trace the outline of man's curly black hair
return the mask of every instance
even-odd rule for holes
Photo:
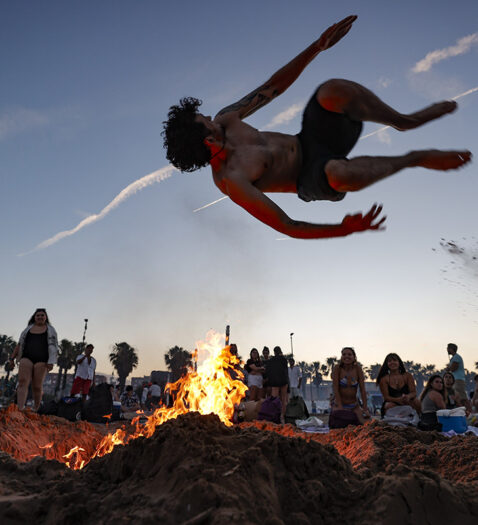
[[[209,132],[203,124],[195,122],[195,118],[198,114],[198,108],[203,102],[199,100],[191,97],[181,98],[179,105],[172,105],[168,113],[168,120],[163,122],[164,130],[162,133],[164,143],[164,147],[167,151],[167,159],[177,168],[184,172],[191,172],[207,165],[211,158],[210,150],[204,145],[204,139],[208,136]]]

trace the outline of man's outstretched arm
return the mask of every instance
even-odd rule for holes
[[[222,109],[216,116],[217,117],[226,113],[233,112],[237,112],[240,119],[246,118],[284,92],[299,76],[308,64],[321,52],[331,47],[347,34],[357,17],[356,15],[347,17],[341,21],[329,27],[320,37],[301,53],[277,72],[266,82],[237,102]]]
[[[346,216],[340,224],[317,224],[293,220],[278,206],[252,184],[239,177],[233,175],[228,178],[226,185],[226,191],[230,198],[256,218],[279,232],[294,238],[311,239],[327,238],[347,236],[353,233],[368,230],[383,230],[386,217],[379,218],[383,206],[374,205],[366,215],[360,213]]]

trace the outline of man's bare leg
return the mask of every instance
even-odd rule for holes
[[[455,101],[445,101],[437,103],[417,112],[409,114],[401,114],[386,104],[372,92],[360,84],[351,81],[340,79],[333,79],[322,84],[316,95],[319,102],[324,108],[332,112],[343,113],[354,120],[363,121],[369,121],[387,125],[401,131],[410,130],[454,111],[458,107]]]
[[[349,160],[333,159],[327,162],[325,166],[325,172],[330,186],[339,192],[358,191],[376,182],[392,175],[404,168],[413,167],[420,167],[444,171],[461,167],[471,160],[472,154],[468,151],[454,151],[425,150],[421,151],[413,151],[402,156],[386,157],[376,157],[366,156],[353,158]]]

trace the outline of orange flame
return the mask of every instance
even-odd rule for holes
[[[132,420],[132,424],[135,428],[134,433],[128,433],[123,429],[119,429],[113,434],[108,434],[102,439],[91,457],[86,457],[84,449],[75,446],[65,457],[65,463],[68,467],[76,470],[84,467],[91,459],[111,453],[115,446],[124,445],[139,437],[151,437],[158,426],[169,420],[192,411],[196,411],[203,415],[216,414],[225,425],[231,426],[235,405],[239,403],[244,396],[247,388],[243,381],[242,371],[238,368],[239,362],[238,358],[230,353],[229,347],[223,348],[223,336],[211,330],[206,336],[206,342],[198,342],[195,359],[202,360],[202,364],[197,367],[197,371],[192,369],[175,383],[166,385],[166,390],[174,399],[172,407],[161,406],[155,410],[153,414],[147,417],[146,422],[140,424],[140,415],[146,418],[143,413],[138,411],[139,415]],[[74,462],[69,460],[76,453]]]

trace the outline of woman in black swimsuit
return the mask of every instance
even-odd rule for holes
[[[391,353],[386,356],[383,364],[380,369],[376,382],[379,386],[384,399],[381,412],[383,417],[388,409],[396,406],[405,405],[411,405],[419,414],[421,410],[420,403],[417,397],[415,381],[412,375],[406,371],[405,367],[400,357],[396,353]]]
[[[48,371],[52,370],[54,364],[56,364],[58,350],[57,335],[55,330],[50,324],[46,310],[38,308],[30,319],[27,327],[20,336],[20,340],[13,353],[11,359],[13,365],[14,359],[19,362],[17,397],[17,403],[20,410],[24,409],[27,397],[29,385],[32,383],[32,390],[34,401],[34,410],[38,410],[42,399],[43,389],[43,382]]]

